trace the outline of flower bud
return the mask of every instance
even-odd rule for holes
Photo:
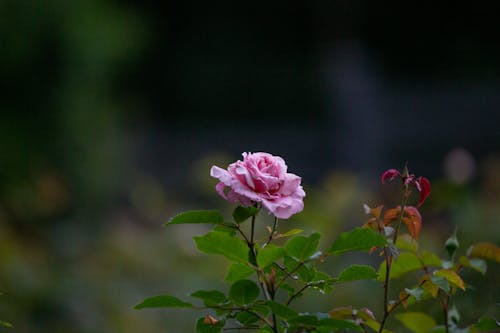
[[[450,257],[452,257],[456,251],[459,247],[459,242],[455,234],[449,238],[446,241],[444,245],[444,246]]]

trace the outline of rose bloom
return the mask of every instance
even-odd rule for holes
[[[243,153],[243,161],[238,160],[234,163],[230,164],[226,170],[213,165],[209,174],[220,181],[216,186],[216,190],[223,198],[232,203],[238,203],[244,206],[248,206],[259,203],[277,218],[286,219],[304,209],[303,199],[305,193],[301,185],[301,178],[295,174],[287,173],[287,166],[282,158],[267,153],[259,152],[257,153]]]

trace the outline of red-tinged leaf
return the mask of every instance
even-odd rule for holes
[[[495,261],[500,264],[500,248],[496,245],[492,243],[482,242],[483,243],[478,243],[470,247],[467,252],[467,256],[471,258],[480,258]]]
[[[398,219],[401,213],[401,206],[398,206],[398,207],[386,210],[385,214],[384,215],[384,225],[387,226],[391,224],[394,221]]]
[[[382,211],[384,207],[385,206],[381,205],[380,206],[373,208],[371,208],[369,212],[375,219],[379,219]]]
[[[408,229],[410,234],[414,239],[418,239],[422,224],[422,218],[417,208],[412,206],[407,206],[409,207],[405,207],[405,216],[403,219],[403,221],[406,225]]]
[[[389,178],[389,181],[391,181],[398,176],[401,176],[400,172],[398,170],[394,169],[389,169],[382,174],[381,181],[383,185]]]
[[[418,207],[420,207],[424,202],[429,195],[431,191],[431,186],[430,182],[427,178],[423,177],[419,177],[416,182],[416,186],[418,182],[419,186],[416,188],[420,187],[419,189],[420,193],[420,197],[418,203]]]

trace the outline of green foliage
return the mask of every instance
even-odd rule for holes
[[[420,312],[407,312],[396,315],[396,318],[400,321],[409,329],[413,332],[418,333],[428,333],[432,328],[436,326],[434,319],[428,315]]]
[[[259,295],[260,291],[259,287],[251,280],[243,279],[244,280],[239,280],[233,283],[229,291],[229,299],[236,304],[241,305],[247,305],[251,303],[256,300]]]
[[[210,307],[216,306],[226,302],[227,300],[226,296],[221,292],[216,290],[208,291],[199,290],[191,294],[192,297],[198,298],[203,300],[205,306]]]
[[[245,242],[224,232],[216,231],[212,231],[203,236],[193,237],[199,251],[205,253],[222,255],[231,261],[234,261],[242,263],[248,262],[249,250]]]
[[[287,255],[298,259],[303,261],[308,259],[315,254],[319,244],[320,234],[318,233],[314,233],[307,237],[303,236],[296,236],[288,240],[285,244],[285,248]]]
[[[487,331],[498,330],[500,327],[500,322],[497,320],[491,317],[483,317],[479,319],[479,320],[475,325],[474,323],[474,327],[481,331]]]
[[[337,255],[348,252],[355,251],[365,251],[370,249],[373,247],[378,247],[385,246],[387,243],[385,237],[375,232],[374,230],[366,228],[356,228],[349,232],[345,232],[339,235],[337,239],[331,246],[328,250],[328,253],[332,254]]]
[[[175,297],[168,295],[161,295],[145,299],[134,307],[135,309],[152,308],[191,308],[192,304],[182,301]]]
[[[238,280],[243,279],[253,274],[255,271],[254,269],[244,264],[242,264],[238,262],[233,262],[230,266],[227,274],[225,278],[225,281],[230,282],[235,282]]]
[[[339,274],[338,281],[352,281],[366,279],[377,279],[378,275],[373,267],[365,265],[351,265]]]
[[[390,279],[398,278],[402,276],[407,273],[417,270],[423,267],[423,266],[417,255],[409,252],[404,252],[399,255],[398,258],[393,260],[391,265],[390,276],[389,274]],[[386,262],[383,260],[378,271],[380,281],[384,281],[386,274]]]
[[[298,316],[297,312],[285,305],[274,301],[267,301],[266,305],[267,304],[273,313],[274,313],[278,316],[284,319],[289,319]]]
[[[196,224],[200,223],[215,224],[219,224],[224,223],[223,217],[219,211],[213,210],[198,210],[194,211],[190,211],[181,213],[175,216],[171,219],[165,224],[166,226],[174,224],[191,224],[195,223]]]
[[[233,218],[236,223],[241,223],[248,219],[249,218],[256,215],[259,211],[260,210],[256,207],[252,206],[246,207],[241,206],[237,206],[234,210],[232,214]]]
[[[276,261],[281,258],[285,255],[285,251],[286,250],[281,247],[275,246],[271,244],[270,244],[258,251],[257,258],[257,262],[260,267],[264,268],[270,265],[275,261]]]

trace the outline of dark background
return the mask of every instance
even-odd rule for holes
[[[0,291],[0,318],[14,322],[17,332],[150,332],[191,330],[191,322],[163,312],[132,312],[132,305],[154,293],[177,291],[182,295],[207,282],[199,277],[185,278],[205,265],[194,252],[190,230],[166,230],[159,227],[169,216],[187,208],[227,207],[215,194],[207,172],[212,164],[223,166],[239,158],[242,151],[265,151],[285,157],[291,171],[302,176],[310,203],[297,221],[329,234],[362,220],[360,203],[384,199],[377,181],[381,171],[408,163],[413,172],[430,178],[436,190],[429,204],[429,244],[438,244],[458,225],[467,241],[482,239],[498,242],[499,147],[500,139],[500,27],[494,5],[449,3],[385,4],[368,1],[301,1],[245,2],[49,0],[39,1],[0,0]],[[485,299],[473,294],[477,303],[487,304]],[[325,308],[335,305],[327,299]],[[347,300],[361,296],[345,295]]]

